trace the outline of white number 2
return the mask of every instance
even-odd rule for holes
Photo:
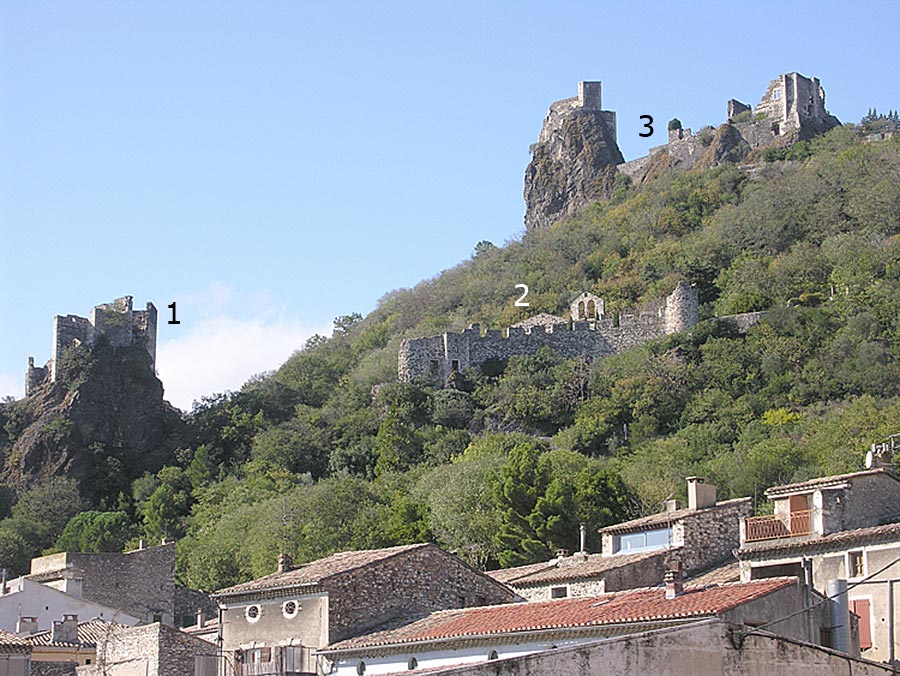
[[[523,291],[522,295],[515,301],[514,306],[517,307],[528,307],[531,305],[529,303],[524,301],[529,292],[528,286],[524,284],[516,284],[515,287],[517,289],[522,289]]]

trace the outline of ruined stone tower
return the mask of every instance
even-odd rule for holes
[[[88,318],[75,315],[54,316],[51,357],[44,367],[34,367],[34,358],[29,356],[26,374],[26,397],[46,381],[55,382],[57,378],[57,365],[60,357],[66,349],[83,345],[91,347],[99,336],[104,336],[113,347],[124,347],[140,342],[151,356],[151,366],[155,365],[156,349],[157,311],[154,305],[148,302],[145,310],[133,311],[133,296],[125,296],[108,303],[94,306]]]
[[[532,159],[526,170],[524,195],[526,203],[525,225],[527,229],[546,227],[576,212],[591,202],[608,197],[611,193],[616,165],[624,161],[617,144],[616,112],[602,110],[601,83],[584,81],[578,84],[578,96],[553,102],[543,124],[538,141],[532,148]]]

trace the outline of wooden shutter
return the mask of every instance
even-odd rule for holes
[[[870,616],[870,601],[867,599],[851,599],[849,602],[850,610],[856,614],[859,618],[859,627],[860,649],[864,650],[872,647],[872,642]]]

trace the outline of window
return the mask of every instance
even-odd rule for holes
[[[782,96],[782,90],[780,88],[773,90],[773,98],[776,100],[780,100]]]
[[[439,361],[433,358],[430,362],[430,373],[433,378],[439,374]]]
[[[861,650],[865,650],[870,649],[873,645],[872,639],[870,609],[870,599],[849,599],[850,610],[859,617],[859,641]]]
[[[863,551],[850,551],[847,555],[847,574],[850,579],[865,577],[865,559]]]
[[[248,622],[253,623],[259,620],[262,614],[260,605],[249,605],[245,610],[245,617]]]
[[[559,587],[555,587],[551,588],[551,598],[555,599],[566,598],[568,595],[568,589],[564,586]]]
[[[499,657],[498,652],[495,650],[491,650],[488,655],[488,660],[497,660]]]
[[[459,371],[460,367],[460,361],[458,360],[452,360],[451,365],[452,370],[455,371]]]
[[[282,610],[283,616],[287,619],[292,619],[297,616],[301,609],[301,606],[298,601],[294,600],[287,600],[282,605]]]
[[[624,534],[615,537],[614,548],[614,553],[625,553],[641,551],[646,551],[668,547],[671,541],[671,530],[667,528]]]

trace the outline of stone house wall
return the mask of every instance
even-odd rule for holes
[[[327,595],[320,590],[305,595],[295,590],[284,590],[279,592],[271,592],[245,595],[238,600],[227,599],[223,601],[222,622],[223,650],[230,652],[256,644],[261,646],[294,645],[321,647],[328,643],[329,601]],[[254,621],[248,621],[247,608],[252,605],[259,606],[259,618]],[[284,613],[287,601],[294,601],[300,610],[294,616]]]
[[[685,570],[690,572],[704,569],[718,562],[732,557],[732,550],[740,546],[740,525],[742,520],[752,514],[752,502],[750,498],[720,504],[713,508],[701,509],[687,515],[680,520],[680,525],[683,531],[679,544],[682,544],[682,560]]]
[[[895,672],[888,666],[851,658],[838,652],[770,635],[741,634],[741,628],[718,620],[709,620],[680,627],[663,629],[598,641],[593,643],[461,667],[442,670],[443,676],[569,676],[576,674],[587,676],[606,676],[641,673],[657,676],[746,676],[750,674],[815,674],[819,676],[888,676]]]
[[[32,559],[31,574],[44,577],[51,576],[55,573],[64,578],[75,576],[81,578],[80,596],[86,600],[119,609],[146,622],[151,622],[158,619],[167,624],[174,624],[175,569],[175,543],[122,553],[90,554],[67,552]]]
[[[380,561],[326,581],[322,586],[328,590],[329,642],[335,642],[364,633],[390,620],[402,617],[417,617],[437,610],[513,602],[515,594],[506,587],[468,566],[460,560],[443,552],[437,547],[430,546],[417,549]]]
[[[52,662],[36,661],[32,660],[31,665],[31,676],[75,676],[78,662]],[[1,674],[3,669],[0,669]]]
[[[76,668],[78,676],[190,676],[194,673],[194,656],[215,655],[215,646],[160,623],[154,623],[112,632],[106,641],[100,640],[97,649],[97,663]]]

